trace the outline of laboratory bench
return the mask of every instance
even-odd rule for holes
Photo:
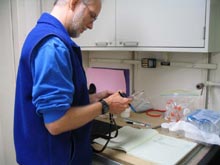
[[[201,165],[214,164],[220,162],[220,147],[215,145],[212,145],[198,144],[195,148],[182,159],[178,164],[183,165],[181,164],[193,165],[197,164]],[[105,164],[118,165],[116,164],[133,165],[147,165],[154,164],[154,163],[129,155],[124,152],[117,150],[106,148],[102,153],[96,154],[95,155],[96,158],[105,160],[109,161],[104,163]],[[183,135],[180,135],[172,133],[172,134],[168,131],[164,131],[160,126],[162,122],[167,122],[162,116],[160,117],[152,117],[148,116],[144,113],[135,113],[131,112],[129,119],[149,124],[151,128],[156,129],[162,134],[168,135],[169,136],[173,136],[177,138],[184,138]],[[109,123],[109,118],[107,113],[106,115],[102,115],[96,118],[94,122],[92,133],[95,134],[98,132],[100,133],[101,132],[105,134],[108,133]],[[138,128],[147,128],[142,126],[136,125],[127,124],[124,120],[125,119],[119,116],[121,115],[115,115],[114,118],[119,128],[124,126],[127,125]],[[96,149],[100,149],[102,146],[98,144],[94,143],[92,144]],[[115,131],[113,127],[111,131]],[[96,164],[100,164],[98,163],[93,163]]]

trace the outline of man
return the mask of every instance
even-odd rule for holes
[[[121,97],[118,92],[114,93],[106,91],[88,96],[88,92],[86,79],[82,64],[81,51],[79,47],[72,41],[70,37],[77,37],[88,28],[92,29],[93,23],[96,19],[101,9],[101,0],[57,0],[51,13],[46,13],[42,14],[36,25],[27,37],[23,46],[18,70],[16,88],[14,122],[14,137],[17,162],[23,165],[66,165],[73,164],[82,165],[91,164],[92,156],[92,151],[90,145],[90,136],[92,120],[98,116],[108,111],[114,114],[118,114],[125,110],[131,101],[131,99]]]

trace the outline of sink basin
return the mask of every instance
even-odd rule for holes
[[[94,152],[93,158],[92,165],[122,165],[120,163],[106,157],[102,155],[95,153]]]

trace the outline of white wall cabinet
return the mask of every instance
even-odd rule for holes
[[[217,41],[220,41],[220,32],[217,32],[216,28],[220,28],[220,24],[218,23],[213,24],[213,22],[220,22],[220,3],[218,0],[160,0],[103,0],[103,7],[100,16],[94,26],[94,29],[86,32],[78,39],[73,39],[85,50],[122,50],[153,51],[177,51],[202,52],[215,51],[216,47],[210,46],[211,42],[214,46]],[[212,28],[212,36],[208,31]],[[213,40],[213,35],[215,39]]]
[[[91,30],[87,29],[78,39],[72,39],[81,46],[85,47],[92,47],[96,46],[100,47],[111,46],[115,46],[115,0],[103,0],[103,3],[101,12],[98,18],[94,23],[94,28]],[[42,12],[50,12],[53,6],[54,0],[46,0],[48,1],[41,0],[41,6]]]
[[[115,46],[115,40],[116,42],[115,35],[115,6],[116,1],[114,0],[103,0],[102,7],[101,11],[96,21],[94,22],[92,31],[88,29],[78,38],[73,40],[82,47],[111,47]]]
[[[129,41],[135,42],[141,47],[204,47],[204,38],[205,16],[205,12],[206,0],[165,0],[167,1],[161,0],[117,0],[116,11],[116,39],[118,42],[118,46],[126,45],[126,42]]]

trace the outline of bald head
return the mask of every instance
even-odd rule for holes
[[[55,0],[54,5],[63,5],[70,1],[71,0]],[[99,1],[101,2],[101,0],[80,0],[84,3],[87,4],[91,4],[96,2]]]

